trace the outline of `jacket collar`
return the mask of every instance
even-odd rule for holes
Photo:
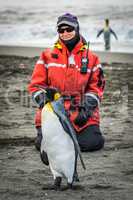
[[[71,52],[71,53],[75,54],[79,52],[84,51],[86,48],[87,50],[87,44],[85,39],[81,36],[80,37],[80,41],[79,41]],[[64,51],[68,53],[69,55],[70,53],[64,43],[59,39],[58,40],[54,45],[55,48],[59,49],[59,50],[64,52]]]

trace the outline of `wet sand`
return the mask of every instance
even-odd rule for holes
[[[85,172],[82,168],[80,162],[78,162],[78,170],[80,182],[75,184],[74,190],[54,191],[49,190],[48,186],[52,184],[53,180],[50,170],[41,163],[39,154],[35,149],[34,144],[35,132],[33,119],[34,119],[35,106],[32,104],[31,99],[27,93],[27,85],[35,62],[38,58],[32,58],[8,56],[0,56],[0,129],[0,200],[16,200],[43,199],[52,200],[56,199],[63,200],[67,199],[104,200],[132,200],[133,192],[133,139],[132,135],[133,125],[133,102],[133,68],[132,64],[127,64],[115,63],[108,65],[103,63],[106,79],[106,88],[104,98],[101,107],[101,128],[105,137],[106,141],[104,149],[97,152],[83,153],[83,157],[86,165],[87,170]],[[63,186],[67,183],[63,180]]]

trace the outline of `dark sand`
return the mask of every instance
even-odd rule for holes
[[[35,132],[34,125],[34,115],[35,109],[27,92],[27,84],[35,62],[37,58],[11,57],[1,56],[0,59],[0,139],[0,200],[49,200],[83,199],[88,200],[133,200],[133,138],[132,134],[133,114],[133,106],[132,102],[133,88],[133,66],[129,64],[120,64],[116,63],[108,65],[104,63],[104,68],[106,76],[106,88],[104,98],[101,107],[101,128],[106,139],[105,148],[101,151],[89,153],[83,153],[83,157],[86,165],[87,170],[85,172],[82,168],[80,162],[78,162],[78,170],[80,182],[74,184],[75,186],[74,190],[57,191],[47,190],[48,186],[52,184],[53,179],[49,168],[43,165],[40,160],[39,153],[35,150],[34,143]],[[64,179],[63,186],[67,183]]]

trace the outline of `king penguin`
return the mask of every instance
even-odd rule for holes
[[[67,179],[67,183],[68,187],[72,188],[73,180],[78,181],[78,177],[76,168],[77,166],[77,157],[78,153],[75,147],[75,145],[69,133],[68,133],[66,128],[64,128],[59,116],[55,113],[52,105],[51,102],[47,102],[49,103],[46,103],[42,110],[42,135],[41,150],[41,154],[43,154],[43,152],[46,152],[48,158],[49,164],[50,169],[53,175],[54,181],[54,186],[59,189],[61,185],[62,177],[64,177]],[[58,94],[54,99],[55,102],[57,98]]]

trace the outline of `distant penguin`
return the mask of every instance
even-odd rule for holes
[[[44,107],[42,111],[42,133],[41,152],[42,156],[44,151],[45,152],[46,152],[48,159],[50,168],[53,175],[54,181],[54,185],[55,189],[59,189],[61,185],[62,177],[65,177],[67,180],[68,187],[72,188],[73,181],[76,179],[78,180],[77,169],[76,171],[77,163],[77,157],[78,153],[75,147],[75,145],[70,135],[63,126],[59,117],[54,111],[51,102],[48,102]]]

